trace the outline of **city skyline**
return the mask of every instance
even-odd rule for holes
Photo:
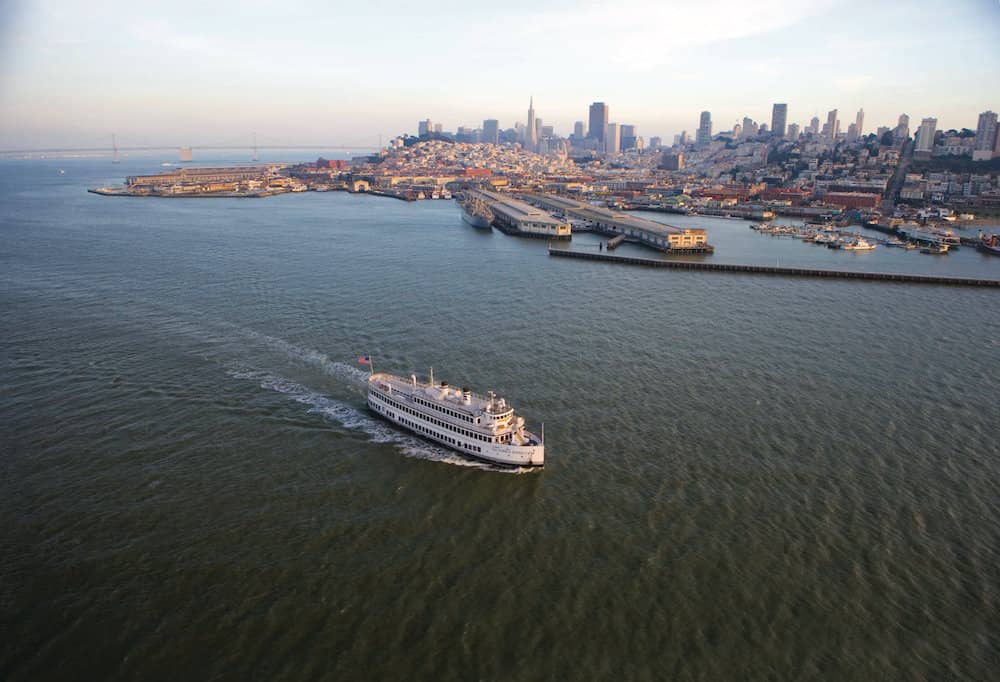
[[[181,2],[168,8],[144,8],[139,17],[126,3],[112,2],[99,11],[62,2],[17,3],[4,8],[0,71],[0,148],[107,145],[113,132],[122,146],[149,144],[242,144],[256,131],[260,143],[376,145],[379,138],[412,132],[414,121],[431,118],[449,131],[495,119],[504,130],[525,119],[523,103],[533,95],[536,115],[566,137],[595,100],[609,104],[611,122],[635,125],[643,136],[694,135],[700,111],[711,111],[714,132],[730,129],[745,117],[769,123],[774,103],[787,103],[787,123],[801,126],[833,109],[846,113],[865,109],[867,133],[895,121],[904,111],[915,121],[935,117],[938,130],[975,127],[980,113],[994,107],[1000,76],[993,67],[1000,38],[1000,4],[972,1],[944,9],[926,2],[874,8],[858,3],[835,4],[823,1],[806,6],[768,1],[751,6],[720,1],[664,8],[645,3],[625,3],[612,11],[593,4],[564,3],[542,6],[514,1],[498,13],[446,1],[428,15],[391,2],[364,8],[303,4],[290,8],[253,2],[206,17],[194,5]],[[504,45],[487,45],[474,36],[483,30],[505,35]],[[920,61],[948,43],[953,60]],[[841,131],[851,122],[842,115]]]

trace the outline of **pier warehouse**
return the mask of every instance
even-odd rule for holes
[[[551,239],[571,239],[571,225],[567,222],[556,219],[546,211],[519,200],[504,196],[497,193],[483,190],[467,190],[473,198],[481,200],[489,206],[494,215],[494,225],[503,231],[515,234],[543,237]]]
[[[271,166],[238,166],[230,167],[183,168],[153,175],[128,176],[126,180],[126,187],[130,189],[165,187],[176,185],[185,186],[198,185],[202,186],[253,181],[264,181],[268,180],[276,168]]]
[[[527,200],[544,208],[563,213],[567,216],[587,221],[596,231],[612,234],[621,235],[662,251],[681,250],[710,250],[704,228],[681,228],[615,211],[567,198],[547,194],[529,193],[524,195]]]

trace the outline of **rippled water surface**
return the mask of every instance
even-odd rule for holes
[[[83,191],[156,164],[78,161],[0,161],[0,367],[0,473],[0,679],[616,679],[989,679],[1000,669],[1000,368],[1000,296],[993,290],[654,270],[549,258],[544,243],[470,229],[451,202],[410,203],[337,193],[289,195],[260,200],[151,200],[97,197]],[[387,372],[426,374],[505,395],[533,426],[546,422],[546,470],[512,475],[474,463],[377,420],[364,407],[364,374],[353,362],[365,352]],[[722,260],[768,262],[781,242],[781,258],[821,258],[805,244],[761,238],[740,222],[701,219]],[[892,256],[914,271],[1000,277],[1000,263],[966,249],[941,261],[911,253]]]

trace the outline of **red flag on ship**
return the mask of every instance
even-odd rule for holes
[[[366,355],[362,356],[360,356],[357,360],[359,364],[366,365],[370,365],[371,361],[370,356]]]

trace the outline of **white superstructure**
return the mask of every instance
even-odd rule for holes
[[[515,415],[512,407],[491,392],[487,398],[472,394],[468,388],[459,389],[448,386],[447,382],[433,383],[433,372],[428,383],[419,382],[414,375],[408,379],[385,373],[373,373],[368,380],[368,404],[370,408],[387,419],[412,431],[475,458],[503,465],[523,467],[544,466],[544,445],[542,439],[524,429],[524,418]]]

